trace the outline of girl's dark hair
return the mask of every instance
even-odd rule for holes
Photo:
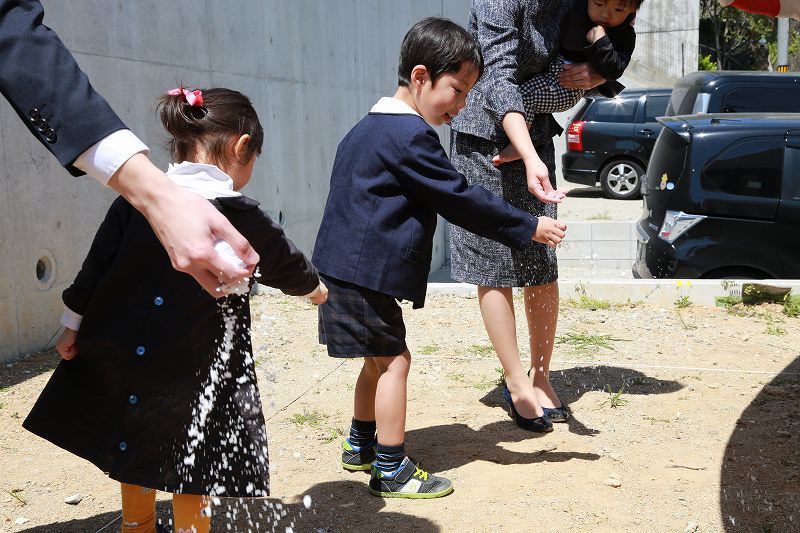
[[[439,75],[458,71],[464,61],[471,61],[475,66],[480,78],[484,68],[483,58],[479,44],[463,27],[447,19],[432,17],[417,22],[406,34],[401,47],[398,72],[398,85],[403,86],[410,86],[411,72],[416,65],[424,65],[430,74],[433,84]]]
[[[263,141],[263,130],[255,110],[248,97],[237,91],[223,88],[202,89],[203,106],[190,106],[183,94],[164,94],[158,100],[157,111],[164,127],[171,136],[167,146],[174,162],[190,160],[199,144],[204,151],[214,162],[225,166],[231,163],[228,156],[228,144],[233,136],[249,134],[251,138],[240,163],[245,163],[261,152]]]

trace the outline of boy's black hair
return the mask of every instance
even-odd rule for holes
[[[484,68],[483,58],[479,44],[463,27],[447,19],[434,17],[429,17],[418,22],[406,33],[401,47],[398,72],[398,85],[409,87],[411,72],[415,66],[422,65],[426,67],[434,84],[439,75],[458,71],[464,61],[472,61],[478,72],[478,78],[482,75]]]

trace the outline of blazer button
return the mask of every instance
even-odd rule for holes
[[[55,143],[57,139],[57,135],[55,131],[51,128],[49,128],[44,132],[45,138],[45,140],[50,143]]]
[[[44,118],[40,118],[36,123],[36,128],[40,133],[44,133],[48,128],[48,124],[46,120]]]
[[[157,306],[159,306],[163,305],[164,301],[164,300],[162,297],[158,296],[154,298],[154,304]]]
[[[143,346],[138,346],[136,349],[136,354],[140,356],[144,355],[146,351],[145,347]]]
[[[40,112],[38,108],[32,108],[30,112],[29,113],[29,120],[34,123],[38,121],[41,117]]]
[[[131,405],[136,405],[139,401],[139,400],[138,396],[132,394],[132,395],[129,396],[128,400]]]
[[[119,443],[119,450],[123,452],[127,451],[128,447],[127,443],[124,441],[123,441]]]

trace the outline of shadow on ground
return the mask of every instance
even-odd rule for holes
[[[800,412],[800,357],[798,357],[762,390],[740,416],[726,448],[721,471],[720,497],[721,515],[727,532],[754,531],[768,533],[800,531]]]
[[[0,364],[0,389],[14,386],[44,373],[52,372],[61,360],[55,348],[50,350],[34,353],[17,360]]]
[[[604,365],[577,367],[556,371],[551,371],[551,381],[563,403],[568,405],[580,399],[587,391],[599,391],[608,394],[608,388],[615,392],[620,390],[624,385],[624,393],[636,395],[665,394],[675,392],[685,387],[679,381],[662,380],[648,376],[640,371],[631,369]],[[479,400],[485,405],[507,409],[507,405],[502,395],[502,387],[498,386]],[[599,433],[599,430],[588,428],[573,414],[567,422],[570,432],[580,435],[590,436]],[[511,421],[511,427],[517,428]]]
[[[19,530],[22,533],[114,533],[120,532],[121,526],[121,510],[113,512],[105,513],[78,520],[62,521],[42,526],[38,526],[27,529]],[[158,501],[156,504],[157,519],[164,523],[169,523],[171,511],[171,504],[167,501]]]
[[[601,188],[597,187],[578,187],[567,191],[566,196],[569,198],[603,198],[603,192]]]

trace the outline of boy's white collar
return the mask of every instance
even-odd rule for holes
[[[371,108],[370,113],[393,114],[413,114],[421,117],[414,109],[404,102],[394,97],[383,97]]]
[[[207,199],[212,199],[222,197],[237,197],[242,195],[233,189],[233,179],[215,165],[184,161],[178,164],[170,163],[166,173],[170,180],[180,187],[200,195]]]

